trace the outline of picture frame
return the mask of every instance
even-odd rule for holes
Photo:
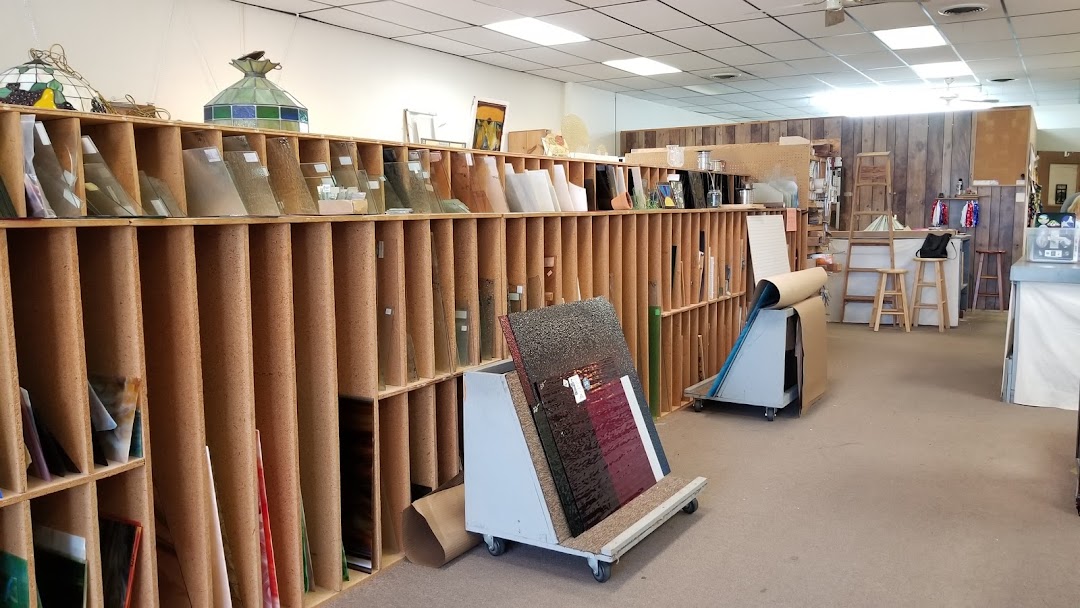
[[[508,113],[508,103],[504,101],[486,98],[474,97],[470,114],[473,120],[471,132],[471,147],[478,150],[503,151],[507,131],[505,127]]]

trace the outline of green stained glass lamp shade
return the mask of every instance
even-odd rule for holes
[[[279,64],[262,58],[260,51],[232,61],[231,65],[244,72],[245,77],[222,91],[204,106],[204,121],[208,123],[303,132],[308,132],[308,110],[290,94],[265,77],[270,71],[280,68]]]
[[[41,57],[36,57],[30,61],[0,72],[0,103],[28,106],[51,109],[60,109],[103,113],[107,110],[101,99],[84,80],[50,63]]]

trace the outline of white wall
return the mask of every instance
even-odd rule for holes
[[[266,50],[268,58],[283,64],[283,69],[270,76],[309,108],[312,132],[401,141],[404,108],[438,112],[441,138],[466,142],[471,131],[469,115],[474,95],[509,101],[508,129],[515,130],[558,128],[564,111],[562,83],[225,0],[4,0],[0,2],[0,20],[5,34],[0,37],[0,70],[26,60],[28,49],[59,43],[65,47],[70,64],[109,99],[131,95],[138,101],[152,101],[170,111],[174,119],[202,121],[202,106],[219,91],[242,76],[228,61],[253,50]]]
[[[1052,106],[1036,106],[1034,110],[1038,130],[1037,135],[1037,150],[1056,151],[1080,151],[1080,105],[1072,104]]]
[[[617,94],[616,119],[618,131],[676,127],[714,125],[728,122],[709,115],[703,114],[652,102],[625,95]]]

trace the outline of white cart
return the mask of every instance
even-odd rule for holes
[[[668,475],[647,492],[581,535],[559,542],[552,519],[512,396],[509,383],[518,381],[512,362],[502,362],[464,375],[464,440],[466,511],[466,530],[483,535],[489,553],[500,556],[512,541],[586,558],[595,579],[603,583],[610,577],[611,565],[654,530],[680,511],[692,514],[698,507],[697,496],[707,483],[702,476],[688,482]]]

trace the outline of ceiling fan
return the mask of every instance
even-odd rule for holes
[[[945,92],[939,96],[948,106],[954,101],[959,101],[969,103],[981,103],[994,104],[999,103],[999,99],[983,95],[979,97],[971,97],[963,96],[958,92],[953,90],[951,87],[954,82],[954,78],[947,78]],[[981,84],[977,86],[981,95],[982,93],[982,86]]]

